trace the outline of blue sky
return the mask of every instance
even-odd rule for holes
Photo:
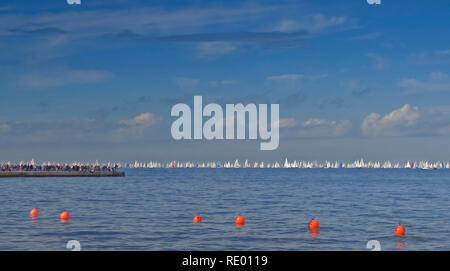
[[[197,160],[247,158],[256,160],[295,159],[326,159],[353,160],[358,158],[403,160],[412,159],[450,159],[450,25],[448,1],[382,1],[382,5],[368,5],[365,0],[331,1],[84,1],[80,5],[69,5],[63,0],[47,1],[1,1],[0,9],[0,161],[28,159],[69,161],[74,160]],[[280,103],[280,147],[275,151],[260,151],[257,141],[174,141],[170,134],[170,108],[179,101],[192,105],[194,95],[202,95],[205,103]]]

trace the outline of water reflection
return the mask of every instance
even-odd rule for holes
[[[319,234],[319,230],[317,229],[311,229],[313,230],[309,230],[309,234],[311,238],[316,238]]]
[[[404,248],[404,242],[398,241],[396,244],[396,248],[400,249],[403,248]]]

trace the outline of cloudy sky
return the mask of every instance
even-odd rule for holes
[[[228,159],[279,160],[284,158],[352,161],[361,157],[374,160],[441,159],[450,160],[450,8],[447,0],[425,1],[403,1],[383,0],[381,5],[368,5],[366,0],[314,1],[162,1],[82,0],[81,5],[68,5],[65,0],[19,1],[3,0],[0,5],[0,161],[17,160],[110,160],[114,161],[151,160],[219,160]],[[205,103],[255,103],[280,104],[280,147],[275,151],[259,151],[260,141],[174,141],[170,134],[170,125],[176,119],[169,117],[172,106],[180,102],[193,105],[193,95],[202,95]]]

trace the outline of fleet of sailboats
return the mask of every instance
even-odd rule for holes
[[[418,162],[412,161],[401,162],[381,161],[365,161],[361,159],[348,163],[340,161],[325,161],[321,162],[317,161],[293,160],[286,159],[282,162],[252,161],[246,160],[242,163],[237,159],[233,161],[222,161],[194,162],[190,161],[184,162],[180,161],[162,162],[155,161],[143,162],[136,161],[128,163],[114,162],[108,162],[100,163],[99,161],[91,162],[79,162],[77,161],[70,163],[48,162],[36,163],[34,159],[28,162],[21,161],[17,164],[24,165],[61,165],[59,164],[81,166],[85,165],[96,166],[103,166],[121,168],[302,168],[306,169],[311,168],[321,168],[330,169],[349,168],[353,169],[370,168],[405,169],[422,169],[426,170],[441,169],[450,169],[450,162],[437,161],[433,162],[424,160]],[[0,162],[0,165],[11,165],[11,162]]]
[[[217,161],[203,162],[190,162],[172,161],[168,163],[164,163],[152,161],[148,162],[140,162],[136,161],[132,163],[125,163],[124,168],[350,168],[354,169],[363,168],[389,168],[398,169],[402,168],[407,169],[450,169],[450,162],[444,162],[440,161],[432,162],[423,160],[418,162],[410,161],[404,162],[378,161],[370,161],[366,162],[363,158],[350,163],[346,163],[341,161],[326,161],[322,162],[316,161],[292,160],[290,162],[287,158],[281,163],[277,161],[273,162],[259,162],[246,160],[242,163],[238,160],[221,162]]]

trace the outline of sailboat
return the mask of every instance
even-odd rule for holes
[[[290,164],[287,159],[286,157],[284,164],[284,168],[290,168]]]
[[[240,168],[241,166],[238,161],[239,160],[235,160],[234,164],[234,168]]]

